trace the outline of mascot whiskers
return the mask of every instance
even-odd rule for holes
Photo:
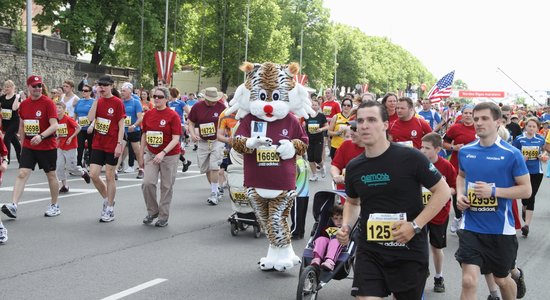
[[[240,124],[235,134],[233,149],[242,154],[244,158],[244,184],[247,196],[254,210],[261,227],[268,237],[269,245],[266,257],[260,259],[260,269],[283,271],[300,263],[300,258],[295,254],[291,244],[290,230],[287,220],[296,195],[296,168],[295,155],[302,155],[307,151],[308,138],[298,118],[314,114],[308,94],[304,87],[293,80],[299,69],[297,62],[289,65],[279,65],[272,63],[254,64],[246,62],[240,67],[246,74],[246,80],[236,91],[227,114],[237,111],[237,119],[240,119]]]

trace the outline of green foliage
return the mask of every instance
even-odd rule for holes
[[[13,29],[17,29],[19,23],[20,25],[20,20],[22,16],[22,10],[25,9],[25,0],[2,0],[0,3],[0,26],[8,27]]]
[[[26,31],[23,31],[23,27],[21,19],[20,18],[16,21],[17,25],[17,26],[14,33],[11,38],[12,43],[19,52],[24,53],[26,52]]]

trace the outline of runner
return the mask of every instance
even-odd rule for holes
[[[58,197],[59,187],[56,175],[57,141],[55,138],[55,132],[58,126],[56,108],[54,102],[48,97],[42,94],[42,76],[31,75],[27,80],[27,86],[29,91],[30,97],[21,103],[19,109],[19,114],[21,121],[19,127],[19,135],[24,139],[18,176],[16,178],[13,190],[12,200],[12,204],[4,204],[1,209],[9,218],[17,218],[17,205],[24,190],[26,182],[37,164],[46,173],[50,190],[51,202],[46,211],[44,216],[51,217],[61,214],[58,203]]]
[[[187,172],[188,169],[191,164],[191,161],[186,159],[184,155],[185,153],[184,149],[185,145],[185,126],[186,128],[185,120],[186,120],[185,116],[189,114],[191,106],[187,105],[186,102],[179,99],[180,93],[178,89],[174,88],[170,88],[170,98],[167,103],[167,107],[176,112],[179,116],[183,134],[180,137],[180,147],[183,151],[180,152],[180,156],[179,158],[183,165],[182,170],[183,173]]]
[[[525,224],[521,229],[523,237],[528,237],[531,222],[533,217],[535,202],[535,198],[543,178],[542,162],[546,162],[548,160],[548,156],[543,149],[545,143],[544,138],[536,133],[541,124],[536,117],[532,117],[526,120],[525,132],[514,140],[513,145],[521,151],[525,160],[528,170],[529,170],[532,193],[530,197],[526,199],[522,199],[522,217]]]
[[[397,95],[393,93],[387,93],[382,99],[382,103],[385,107],[389,115],[389,126],[391,127],[395,121],[397,121],[399,118],[396,112],[396,110],[398,99]]]
[[[84,166],[89,166],[90,162],[89,163],[90,155],[92,150],[93,134],[93,127],[89,125],[91,122],[88,118],[88,114],[95,100],[92,94],[92,90],[91,86],[87,84],[83,86],[82,92],[83,96],[77,103],[75,107],[75,119],[78,123],[80,125],[81,129],[77,137],[78,141],[77,154],[77,165],[83,168],[83,160],[85,147],[87,141],[88,156],[84,162]]]
[[[438,112],[434,109],[432,107],[431,101],[428,99],[423,99],[422,102],[422,108],[418,113],[430,126],[434,132],[438,132],[440,130],[442,123],[441,117]]]
[[[141,137],[140,157],[139,161],[144,162],[145,174],[142,185],[142,190],[148,214],[143,220],[143,224],[150,224],[157,218],[156,227],[164,227],[168,225],[169,211],[178,164],[179,155],[181,151],[179,143],[182,132],[178,115],[166,106],[169,95],[169,90],[164,87],[157,87],[153,94],[153,99],[155,108],[146,113],[143,119],[143,134]],[[160,174],[160,199],[157,203],[157,183],[159,179]]]
[[[307,158],[309,162],[311,171],[310,181],[318,181],[317,170],[316,165],[321,165],[323,157],[322,158],[323,146],[323,133],[327,131],[329,127],[325,114],[320,113],[320,102],[315,98],[312,102],[312,108],[316,113],[316,115],[309,118],[304,121],[306,131],[308,135],[309,141],[307,152]]]
[[[514,273],[510,277],[510,271],[514,268],[518,246],[511,207],[513,198],[527,198],[531,193],[528,171],[520,151],[501,140],[497,133],[501,112],[496,103],[484,102],[475,106],[473,111],[474,123],[479,140],[462,148],[459,153],[459,170],[457,181],[458,208],[464,211],[462,223],[458,232],[459,240],[459,247],[455,255],[462,268],[462,288],[461,299],[476,299],[478,278],[481,270],[485,273],[492,273],[504,299],[514,299],[522,297],[520,290],[525,288],[523,280],[523,272]]]
[[[15,84],[10,80],[5,80],[3,87],[3,95],[0,96],[0,100],[2,121],[2,128],[5,134],[4,139],[4,143],[8,153],[8,158],[7,163],[9,164],[11,157],[10,155],[11,151],[11,145],[13,145],[18,163],[20,160],[21,145],[17,136],[20,120],[18,112],[19,106],[22,99],[18,93],[17,95]]]
[[[91,157],[90,174],[94,185],[103,199],[103,208],[101,213],[100,222],[110,222],[114,220],[114,209],[116,189],[115,175],[116,165],[125,145],[123,142],[124,132],[124,121],[126,117],[123,103],[121,99],[112,94],[113,79],[108,75],[99,77],[97,90],[100,98],[94,102],[88,115],[88,120],[93,120],[94,129],[96,133],[93,140]],[[106,182],[99,177],[102,166],[105,166],[105,172]]]
[[[140,125],[143,119],[143,115],[142,106],[139,100],[134,99],[132,96],[133,85],[128,82],[122,83],[121,94],[125,109],[126,117],[124,121],[124,128],[125,132],[124,139],[127,143],[129,147],[125,147],[122,157],[118,161],[117,169],[122,162],[127,154],[128,158],[128,167],[123,171],[126,173],[134,173],[134,162],[137,158],[138,166],[143,165],[142,157],[134,155],[140,151],[141,129]],[[140,167],[139,168],[136,178],[141,180],[144,176],[144,170]]]
[[[194,105],[189,114],[189,132],[193,141],[198,142],[198,163],[201,174],[206,172],[206,177],[211,187],[211,193],[206,202],[211,205],[217,205],[221,197],[218,188],[218,173],[223,157],[223,152],[224,144],[216,140],[217,126],[218,119],[221,113],[225,110],[225,106],[218,101],[223,97],[223,93],[217,91],[216,87],[210,87],[205,89],[204,93],[205,101],[200,101]]]
[[[429,124],[421,118],[416,117],[412,99],[407,97],[403,97],[398,100],[396,108],[396,113],[398,116],[398,120],[391,124],[389,128],[389,133],[392,138],[392,141],[409,147],[413,147],[419,149],[421,148],[421,140],[423,136],[433,131],[432,130]]]
[[[3,139],[0,134],[0,162],[1,160],[0,167],[0,186],[2,182],[2,177],[5,171],[7,170],[8,166],[8,162],[7,158],[8,154],[8,150],[4,144]],[[7,242],[8,238],[8,232],[4,225],[3,224],[1,218],[0,219],[0,244],[3,244]]]
[[[351,112],[353,104],[351,99],[346,98],[342,102],[343,111],[335,115],[330,122],[328,134],[331,138],[330,145],[330,155],[331,159],[335,159],[334,158],[336,151],[344,141],[344,136],[346,132],[349,128],[349,122],[352,117]]]
[[[79,98],[78,96],[74,94],[74,88],[75,86],[73,81],[71,80],[65,80],[61,88],[63,94],[58,102],[60,101],[65,103],[66,107],[66,111],[68,115],[72,118],[74,118],[74,108]]]
[[[220,168],[219,175],[218,173],[219,179],[218,181],[219,185],[218,190],[220,194],[224,194],[224,189],[227,185],[227,184],[224,172],[227,171],[227,167],[231,164],[230,153],[232,146],[234,135],[237,128],[238,120],[236,120],[236,111],[230,115],[226,116],[226,108],[219,117],[218,124],[217,136],[217,140],[224,143],[223,158]]]
[[[347,245],[352,227],[360,215],[359,234],[352,293],[358,299],[381,299],[392,293],[396,299],[421,299],[428,273],[427,231],[423,228],[443,207],[450,195],[450,190],[438,171],[419,151],[398,145],[389,141],[386,133],[389,128],[387,111],[384,106],[376,102],[365,102],[357,110],[357,133],[361,142],[365,147],[365,152],[351,161],[347,166],[345,179],[347,198],[344,206],[343,225],[338,232],[337,236],[342,245]],[[421,195],[421,185],[426,187],[433,193],[429,202],[424,208]]]

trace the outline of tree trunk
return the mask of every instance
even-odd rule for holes
[[[98,31],[96,35],[96,41],[92,50],[92,53],[91,64],[99,64],[102,60],[103,59],[105,54],[103,50],[104,49],[108,49],[113,39],[116,32],[116,29],[118,25],[118,21],[114,20],[111,24],[111,26],[108,34],[106,38],[106,41],[102,41],[100,32]]]

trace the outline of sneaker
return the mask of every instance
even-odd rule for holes
[[[224,192],[224,190],[222,186],[219,186],[218,189],[218,194],[222,196],[223,196]]]
[[[135,171],[133,166],[128,166],[124,171],[124,173],[133,173]]]
[[[143,219],[143,223],[146,224],[150,224],[152,223],[154,219],[158,217],[158,214],[154,214],[156,215],[148,215]]]
[[[326,177],[326,169],[324,165],[323,164],[320,170],[321,174],[321,177],[324,178]]]
[[[516,282],[517,288],[517,299],[520,299],[524,297],[526,293],[526,285],[524,279],[524,272],[519,268],[517,268],[520,273],[520,274],[518,279],[514,279],[513,275],[512,278]]]
[[[7,204],[4,204],[1,209],[1,211],[9,217],[12,218],[17,218],[17,207],[15,204],[11,203]]]
[[[44,216],[49,217],[53,217],[57,216],[61,213],[60,210],[59,206],[56,204],[52,204],[48,206],[48,208],[44,214]]]
[[[144,173],[143,169],[140,168],[138,171],[138,175],[135,177],[138,179],[143,179],[144,177]]]
[[[102,214],[100,220],[98,221],[103,222],[110,222],[114,221],[114,208],[112,207],[106,207],[106,208]]]
[[[524,225],[521,229],[522,235],[525,237],[527,237],[529,233],[529,225]]]
[[[191,166],[191,162],[190,160],[186,160],[183,164],[182,171],[183,172],[185,173],[189,168],[190,164]]]
[[[123,172],[124,168],[124,162],[122,162],[119,166],[116,171],[121,172]]]
[[[311,177],[310,176],[309,181],[318,181],[318,177],[319,176],[315,175]]]
[[[156,224],[155,222],[155,227],[166,227],[168,225],[168,221],[166,220],[157,220]]]
[[[453,218],[452,223],[451,221],[450,232],[452,233],[456,233],[457,229],[458,230],[460,223],[461,219]]]
[[[331,259],[326,259],[321,265],[322,268],[328,271],[333,271],[334,269],[335,264],[333,260]]]
[[[319,266],[321,263],[321,259],[317,257],[318,258],[313,258],[310,264],[315,266]]]
[[[488,300],[500,300],[500,297],[497,296],[493,296],[489,295],[487,299]]]
[[[8,238],[7,229],[4,227],[0,227],[0,244],[5,244],[3,243],[7,242]]]
[[[210,196],[207,200],[207,203],[211,205],[217,205],[219,201],[219,197],[218,193],[214,192],[212,192]]]
[[[62,186],[60,190],[59,189],[59,193],[65,193],[69,192],[69,188],[65,186]]]
[[[84,179],[87,184],[89,184],[91,179],[90,180],[90,176],[87,170],[85,169],[83,169],[83,173],[81,177]]]
[[[439,293],[443,293],[445,292],[445,288],[444,279],[443,277],[439,277],[439,278],[434,277],[434,292]]]

